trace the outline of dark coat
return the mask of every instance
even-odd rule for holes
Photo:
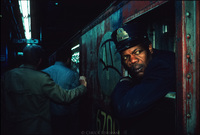
[[[153,108],[158,105],[166,94],[171,91],[175,91],[176,82],[175,63],[175,56],[173,52],[154,50],[154,52],[152,55],[152,59],[145,70],[143,78],[139,83],[134,81],[134,78],[129,80],[121,81],[117,84],[111,96],[113,109],[116,117],[121,120],[126,122],[134,119],[136,121],[140,120],[140,123],[143,123],[143,126],[145,125],[144,123],[148,116],[151,117],[150,115],[152,108]],[[155,116],[152,120],[151,123],[153,124],[155,119],[159,117]],[[144,130],[146,129],[143,127]],[[133,124],[134,126],[134,121]],[[147,125],[150,126],[152,125]]]
[[[46,134],[51,134],[50,119],[50,100],[52,100],[59,103],[66,104],[71,102],[86,92],[86,86],[81,85],[73,89],[67,91],[58,85],[52,80],[48,74],[36,70],[30,65],[23,65],[20,67],[6,72],[1,81],[1,109],[3,121],[2,123],[5,134]]]

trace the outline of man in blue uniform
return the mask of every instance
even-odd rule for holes
[[[116,46],[117,50],[121,56],[121,60],[122,64],[129,74],[129,76],[121,78],[114,90],[111,97],[113,107],[116,117],[126,122],[126,126],[132,120],[133,120],[131,124],[135,134],[143,134],[150,133],[161,134],[170,133],[174,131],[161,131],[166,129],[168,125],[166,121],[155,121],[159,116],[153,117],[152,112],[153,108],[161,101],[168,92],[175,90],[176,81],[175,72],[175,56],[173,52],[164,51],[153,49],[151,44],[146,33],[145,27],[138,23],[135,24],[130,26],[128,25],[119,28],[112,33],[112,38]],[[155,128],[150,128],[153,124]],[[154,119],[148,119],[152,117]],[[156,127],[154,122],[156,122]]]

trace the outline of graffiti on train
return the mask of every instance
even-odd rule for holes
[[[104,94],[108,96],[111,94],[114,87],[118,81],[121,75],[121,61],[120,54],[118,53],[116,53],[116,47],[114,43],[111,39],[111,36],[112,32],[107,32],[103,37],[101,41],[101,43],[99,47],[98,60],[98,77],[101,89]]]
[[[97,110],[97,114],[96,123],[97,131],[99,131],[112,134],[118,134],[118,135],[120,134],[119,125],[118,121],[113,118],[112,117],[112,116],[103,111],[99,109]]]

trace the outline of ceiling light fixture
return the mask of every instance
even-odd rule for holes
[[[25,38],[27,39],[31,39],[31,23],[30,8],[30,0],[18,0],[20,11],[22,15],[22,20],[25,33]]]

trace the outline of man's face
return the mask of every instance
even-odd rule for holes
[[[146,52],[149,50],[145,50],[141,45],[137,45],[133,47],[121,52],[122,61],[122,65],[123,63],[125,69],[128,70],[129,73],[132,77],[137,78],[142,78],[144,74],[144,72],[148,64],[151,59],[151,54],[153,53],[152,50],[152,45],[149,45],[149,49],[150,53]]]

